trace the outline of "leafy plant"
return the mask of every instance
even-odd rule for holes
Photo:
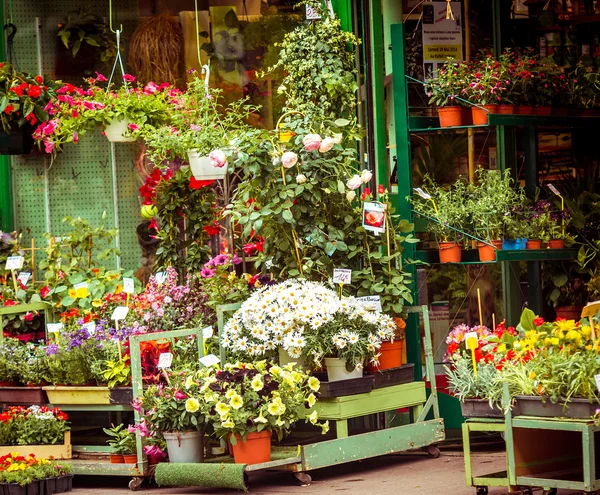
[[[106,367],[102,375],[109,388],[114,388],[120,386],[125,386],[131,384],[131,368],[128,356],[127,359],[110,360],[105,363]]]
[[[122,424],[115,426],[113,424],[111,428],[103,428],[103,430],[110,438],[107,442],[110,447],[113,454],[122,455],[131,455],[136,453],[136,440],[135,433],[129,432],[131,431]]]
[[[75,58],[83,45],[88,45],[92,47],[97,48],[101,55],[101,62],[108,62],[114,60],[117,52],[117,49],[114,37],[110,32],[106,23],[100,16],[85,12],[83,8],[78,11],[70,13],[65,24],[59,25],[60,29],[58,35],[65,47],[71,51],[73,57]]]

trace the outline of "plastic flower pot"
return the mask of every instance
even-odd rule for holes
[[[555,308],[557,318],[564,318],[568,320],[573,320],[577,321],[580,319],[582,310],[583,310],[583,306],[560,306]]]
[[[110,454],[110,463],[113,464],[120,464],[124,463],[124,456],[120,454]]]
[[[26,488],[27,495],[43,495],[43,491],[41,488],[43,482],[39,480],[35,480],[30,483]]]
[[[564,239],[553,239],[548,241],[548,247],[551,249],[561,249],[565,248]]]
[[[254,432],[248,433],[245,442],[239,435],[235,434],[236,442],[234,446],[230,441],[230,447],[232,450],[235,463],[240,464],[258,464],[271,461],[271,431],[264,430],[261,432]]]
[[[533,108],[534,115],[550,116],[552,113],[552,107],[550,106],[537,106]]]
[[[347,380],[357,378],[361,378],[363,374],[363,370],[358,368],[351,371],[347,371],[345,361],[338,358],[325,358],[325,364],[327,369],[328,381],[332,382],[333,381]]]
[[[379,358],[379,365],[374,367],[377,370],[384,370],[401,367],[402,365],[403,340],[398,339],[393,342],[387,341],[382,343],[379,352],[381,354]]]
[[[169,459],[170,463],[201,463],[204,459],[204,454],[203,433],[196,431],[190,431],[188,432],[163,432],[163,436],[166,441]]]
[[[498,105],[497,113],[500,114],[513,114],[514,112],[514,105],[508,104],[502,104]]]
[[[526,238],[520,238],[518,239],[517,240],[517,249],[521,250],[525,250],[527,249],[527,245],[528,239]]]
[[[518,239],[503,239],[502,248],[504,250],[516,250],[518,249],[519,241]]]
[[[462,250],[460,245],[456,243],[452,242],[443,242],[439,244],[439,257],[441,263],[460,263],[462,255]]]
[[[200,180],[213,180],[224,179],[227,173],[227,165],[220,167],[213,166],[212,162],[208,156],[200,156],[197,150],[190,150],[188,153],[190,167],[195,179]]]
[[[123,117],[114,119],[111,123],[107,125],[104,132],[107,138],[110,142],[117,142],[122,143],[129,142],[133,142],[136,140],[134,138],[124,135],[127,133],[129,124],[132,123],[130,120]]]
[[[489,125],[488,113],[493,114],[497,113],[497,105],[482,105],[480,106],[473,106],[471,110],[472,111],[473,125]]]
[[[54,477],[52,478],[48,478],[44,480],[45,482],[45,492],[47,495],[51,494],[56,493],[56,483],[57,479],[58,478]]]
[[[15,483],[9,483],[4,485],[5,490],[4,493],[6,495],[26,495],[26,487]]]
[[[527,241],[526,245],[526,249],[531,250],[537,249],[541,249],[541,244],[542,244],[541,240],[533,239],[534,240],[531,239]]]
[[[522,115],[532,115],[533,113],[533,106],[521,105],[515,108],[515,113]]]
[[[63,493],[67,491],[67,481],[66,477],[58,477],[56,483],[56,492],[54,493]]]
[[[462,116],[463,114],[462,107],[458,106],[450,106],[446,107],[442,107],[437,109],[440,121],[440,127],[454,127],[462,125]]]
[[[73,487],[73,475],[68,475],[66,476],[67,484],[67,492],[68,492],[72,491]]]
[[[132,454],[128,455],[123,455],[124,463],[127,464],[136,464],[137,462],[137,455],[135,454]]]
[[[497,250],[502,250],[502,240],[493,240],[489,241],[491,245],[481,242],[477,243],[479,254],[480,261],[485,262],[496,261],[497,257],[496,254]]]

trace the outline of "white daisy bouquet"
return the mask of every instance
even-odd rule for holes
[[[282,283],[264,288],[251,296],[225,325],[222,337],[222,346],[239,359],[260,359],[274,356],[277,350],[282,348],[294,359],[305,357],[319,368],[324,357],[338,357],[353,365],[362,364],[368,358],[377,360],[377,353],[382,341],[393,340],[395,325],[391,317],[373,312],[367,305],[352,297],[339,298],[338,293],[321,283],[292,279]]]
[[[240,438],[245,440],[249,432],[273,431],[280,441],[295,421],[302,420],[318,425],[318,413],[312,409],[316,402],[320,383],[317,378],[309,376],[301,369],[291,364],[280,367],[264,360],[253,363],[225,364],[223,371],[212,367],[202,369],[194,376],[187,379],[185,385],[188,392],[197,397],[203,405],[206,423],[212,426],[216,436],[220,438],[228,438],[234,446]],[[320,425],[326,433],[329,426],[327,422]]]

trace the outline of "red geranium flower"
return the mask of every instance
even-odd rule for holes
[[[36,99],[40,97],[42,92],[41,88],[38,86],[32,85],[28,88],[27,93],[29,97]]]
[[[220,230],[220,223],[219,225],[216,221],[211,224],[205,225],[202,229],[211,237],[219,234]]]
[[[194,179],[196,178],[192,176],[190,179],[190,188],[195,190],[212,185],[215,181],[216,180],[200,180]]]
[[[537,326],[541,326],[544,322],[545,321],[543,317],[538,317],[534,319],[534,324]]]
[[[380,194],[384,194],[385,192],[385,188],[384,186],[380,184],[378,187],[378,193]]]

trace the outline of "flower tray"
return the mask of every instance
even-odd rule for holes
[[[377,370],[373,371],[373,388],[376,389],[410,382],[414,381],[414,364],[406,364],[399,367],[382,370]]]
[[[329,382],[325,381],[321,381],[321,386],[319,390],[319,398],[332,398],[367,393],[373,389],[373,380],[371,376],[364,376],[364,377],[346,380],[335,381]]]
[[[93,404],[106,405],[111,404],[110,397],[110,389],[107,387],[81,386],[47,386],[42,388],[47,392],[49,403],[54,405],[75,404]]]
[[[466,418],[503,418],[504,414],[502,409],[498,407],[491,407],[488,400],[481,399],[465,399],[465,401],[461,403],[461,407],[462,415]]]
[[[133,400],[133,394],[132,387],[120,387],[118,388],[110,389],[110,393],[109,398],[111,404],[130,404]]]
[[[549,397],[521,396],[516,396],[514,406],[512,412],[512,416],[520,416],[556,417],[589,419],[594,415],[597,408],[600,408],[600,402],[591,402],[583,398],[574,398],[570,400],[566,406],[562,403],[551,403]]]
[[[7,446],[0,446],[0,456],[13,453],[18,452],[22,455],[34,454],[38,458],[46,458],[53,457],[56,459],[72,459],[71,431],[66,431],[64,437],[64,444],[44,445],[29,445],[17,446],[13,445]]]
[[[9,405],[42,405],[48,403],[48,398],[46,392],[40,387],[25,387],[12,386],[8,387],[0,387],[0,404]]]

